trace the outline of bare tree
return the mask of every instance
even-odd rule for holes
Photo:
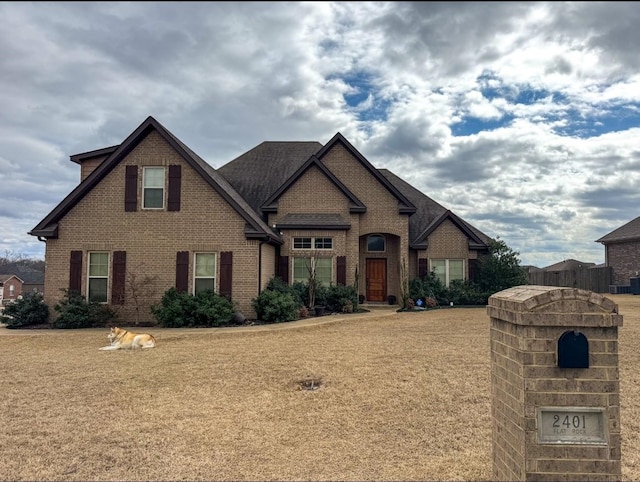
[[[143,265],[141,265],[133,271],[127,270],[125,280],[125,284],[128,294],[134,305],[135,309],[135,320],[136,324],[140,324],[140,312],[143,307],[149,307],[151,302],[158,292],[156,284],[158,276],[140,275],[137,274],[146,272]]]

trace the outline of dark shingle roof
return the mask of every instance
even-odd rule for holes
[[[256,212],[260,213],[260,206],[277,190],[314,154],[323,146],[317,142],[263,142],[249,151],[217,169]]]
[[[636,239],[640,239],[640,216],[618,228],[595,241],[605,244],[615,242],[619,242]]]
[[[444,218],[451,218],[455,223],[460,223],[462,228],[469,231],[472,239],[476,237],[475,241],[485,245],[492,239],[473,226],[461,219],[441,205],[387,169],[379,169],[378,171],[386,178],[416,206],[416,212],[411,216],[409,221],[410,243],[416,243],[421,241],[433,228],[437,227]]]

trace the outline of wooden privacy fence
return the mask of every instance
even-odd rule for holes
[[[609,287],[612,277],[612,267],[599,267],[597,268],[578,268],[573,270],[553,271],[538,271],[528,273],[529,284],[532,285],[568,287],[588,290],[597,293],[609,293]]]

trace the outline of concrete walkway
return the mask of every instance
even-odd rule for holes
[[[149,332],[155,334],[161,332],[182,333],[186,334],[207,333],[244,332],[272,331],[307,327],[335,323],[343,321],[351,321],[371,319],[389,316],[397,314],[398,306],[387,306],[374,307],[369,312],[345,314],[331,314],[318,317],[314,316],[299,320],[288,322],[257,325],[248,325],[212,328],[173,328],[151,327],[136,327],[124,324],[120,326],[135,332]],[[0,324],[0,336],[23,335],[61,335],[80,334],[90,332],[103,332],[109,328],[58,329],[8,329]]]

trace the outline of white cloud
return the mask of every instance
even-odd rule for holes
[[[327,140],[340,131],[377,167],[387,167],[491,236],[499,236],[520,253],[524,263],[545,266],[566,258],[604,262],[604,249],[593,241],[638,215],[636,188],[640,174],[640,155],[637,147],[640,95],[639,57],[635,53],[640,12],[633,3],[615,2],[225,2],[38,3],[0,2],[0,106],[0,198],[21,200],[20,216],[0,212],[0,249],[42,257],[45,245],[26,234],[78,184],[80,168],[68,160],[70,155],[119,143],[151,114],[215,168],[266,140]]]

